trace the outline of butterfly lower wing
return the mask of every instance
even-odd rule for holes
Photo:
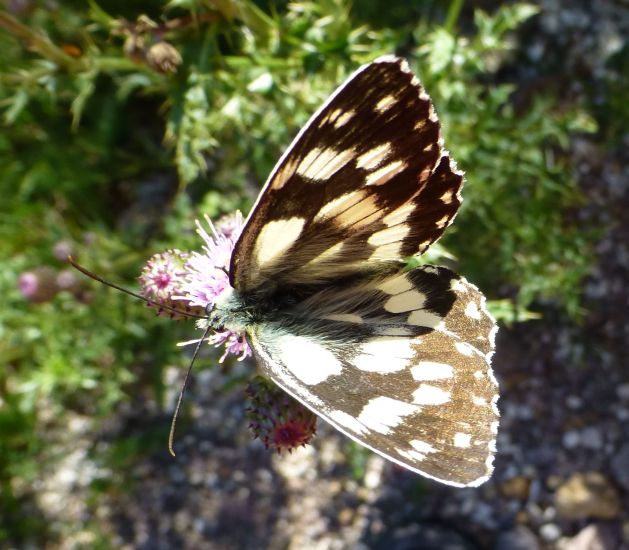
[[[485,481],[491,474],[497,427],[497,386],[490,367],[496,323],[485,309],[483,296],[475,287],[445,268],[425,266],[408,272],[393,272],[326,288],[307,299],[289,314],[301,321],[269,323],[252,327],[248,334],[254,352],[267,375],[282,388],[346,435],[390,460],[425,476],[456,486],[475,486]],[[300,314],[310,310],[309,318]]]
[[[422,252],[441,235],[458,210],[461,200],[458,193],[464,179],[441,145],[440,126],[430,100],[404,60],[385,56],[360,69],[349,78],[313,116],[287,150],[274,169],[248,219],[234,251],[230,270],[232,286],[243,293],[265,286],[331,280],[358,271],[379,269],[378,264]]]

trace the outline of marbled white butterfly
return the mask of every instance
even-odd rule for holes
[[[479,290],[449,269],[427,265],[408,270],[403,259],[423,253],[451,223],[461,203],[463,176],[442,146],[440,126],[429,97],[403,59],[386,56],[358,69],[309,120],[279,161],[260,194],[232,254],[229,277],[232,288],[221,295],[209,315],[210,327],[245,333],[264,374],[300,402],[352,439],[399,465],[436,480],[455,486],[477,486],[491,475],[498,422],[497,384],[490,368],[496,325]]]

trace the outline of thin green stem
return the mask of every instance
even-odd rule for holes
[[[445,25],[445,29],[448,33],[452,34],[457,23],[463,6],[464,0],[452,0],[450,4],[446,18]]]
[[[6,12],[0,11],[0,27],[24,42],[27,48],[35,51],[43,57],[70,71],[76,71],[78,66],[82,65],[82,61],[75,59],[68,55],[61,49],[52,43],[48,37],[22,23]]]

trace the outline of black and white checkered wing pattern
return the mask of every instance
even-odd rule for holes
[[[441,145],[440,126],[430,99],[403,59],[383,57],[355,72],[312,117],[287,150],[274,169],[248,219],[232,258],[231,271],[232,285],[242,293],[267,286],[329,281],[355,272],[381,269],[383,263],[421,253],[440,236],[452,220],[460,205],[459,191],[464,178]]]
[[[496,325],[485,307],[485,299],[475,287],[445,268],[425,266],[409,272],[394,272],[374,278],[369,277],[324,289],[287,311],[287,316],[277,323],[258,326],[250,331],[250,339],[256,356],[268,377],[318,415],[355,440],[392,461],[418,473],[454,486],[477,486],[491,475],[498,423],[497,386],[490,367]],[[290,324],[290,317],[300,317],[300,323]]]
[[[464,179],[441,144],[440,126],[430,100],[404,60],[386,56],[357,70],[310,119],[275,167],[247,221],[231,258],[230,279],[240,304],[231,313],[245,315],[244,327],[258,361],[270,378],[321,417],[358,442],[408,469],[456,486],[477,486],[491,474],[498,418],[496,382],[490,368],[496,324],[485,308],[484,297],[475,287],[445,268],[425,266],[406,272],[404,258],[424,252],[451,223],[461,203],[459,192]]]

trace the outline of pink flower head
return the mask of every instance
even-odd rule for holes
[[[189,303],[180,301],[175,302],[175,297],[179,294],[186,280],[187,273],[185,266],[190,254],[173,249],[160,254],[156,254],[149,259],[142,270],[139,280],[141,287],[140,291],[143,296],[159,304],[192,312],[203,315],[204,309],[189,308]],[[169,311],[158,309],[158,314],[163,313],[177,319],[184,318]]]
[[[215,332],[208,340],[208,342],[216,347],[223,345],[225,346],[225,350],[218,363],[222,363],[229,354],[239,355],[238,361],[240,361],[253,354],[243,334],[226,330],[219,332]]]
[[[186,283],[182,288],[182,297],[193,305],[205,308],[214,304],[218,296],[230,287],[229,272],[231,256],[235,245],[242,230],[243,222],[241,213],[239,212],[219,220],[218,231],[206,215],[206,221],[211,231],[211,236],[197,220],[197,232],[204,241],[203,253],[192,252],[187,262],[186,267],[187,274]],[[222,227],[228,227],[228,232],[222,232]]]
[[[181,286],[179,295],[174,298],[187,301],[191,305],[201,308],[205,311],[213,306],[220,295],[231,288],[229,274],[231,258],[234,247],[242,231],[243,225],[243,219],[240,211],[235,214],[222,218],[215,227],[206,215],[206,222],[210,230],[209,234],[197,220],[197,232],[205,242],[201,252],[192,252],[187,260],[185,267],[186,274],[185,283]],[[252,354],[251,350],[246,341],[243,333],[225,330],[214,333],[208,340],[211,345],[218,346],[224,345],[226,350],[218,362],[222,363],[229,354],[239,355],[239,361]]]

